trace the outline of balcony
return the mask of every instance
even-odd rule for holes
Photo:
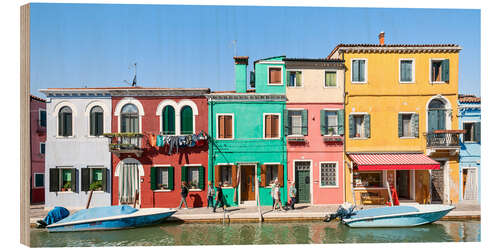
[[[130,154],[132,153],[139,157],[141,156],[143,151],[142,146],[142,139],[143,135],[139,133],[107,133],[102,135],[109,138],[110,138],[109,151],[113,153],[118,156],[121,154]]]
[[[451,150],[453,155],[459,152],[460,146],[460,135],[466,131],[460,130],[436,130],[426,134],[426,139],[427,143],[426,145],[428,149],[428,154],[435,152],[437,150]]]

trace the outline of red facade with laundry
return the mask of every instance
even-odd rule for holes
[[[104,135],[110,138],[110,150],[112,154],[112,205],[124,204],[135,205],[142,208],[157,207],[178,207],[181,200],[181,182],[185,181],[189,190],[186,200],[189,207],[201,207],[207,205],[208,144],[208,107],[205,95],[210,89],[184,89],[131,87],[118,89],[111,91],[112,101],[112,133]]]

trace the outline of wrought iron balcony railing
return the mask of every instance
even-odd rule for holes
[[[465,131],[459,130],[434,130],[436,131],[432,132],[426,134],[427,142],[427,147],[430,148],[437,148],[441,147],[445,148],[450,147],[460,147],[460,135]]]
[[[142,139],[143,135],[139,133],[106,133],[102,135],[109,138],[110,138],[109,148],[110,152],[117,153],[133,153],[138,154],[142,153]]]

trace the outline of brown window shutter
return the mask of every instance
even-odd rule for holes
[[[232,116],[226,116],[225,119],[225,133],[226,137],[224,138],[229,138],[233,137],[232,124],[233,120],[232,122]]]
[[[237,183],[236,184],[237,180],[237,166],[235,165],[230,166],[232,167],[231,171],[232,177],[232,186],[235,187],[236,187]]]
[[[265,138],[270,138],[272,130],[271,121],[271,117],[273,116],[269,115],[266,115],[265,118]]]
[[[265,187],[267,183],[266,176],[266,165],[261,165],[261,171],[260,175],[261,177],[261,181],[260,185],[261,187]]]
[[[218,123],[219,129],[218,127],[219,138],[225,138],[225,131],[224,127],[225,125],[224,120],[224,116],[219,116],[218,119]]]
[[[278,178],[280,185],[280,187],[284,187],[284,172],[283,174],[284,169],[282,164],[279,164],[278,167]]]
[[[271,133],[271,137],[275,138],[278,137],[279,131],[279,117],[276,115],[272,115]]]
[[[270,71],[270,83],[280,83],[281,81],[281,69],[279,68],[272,68],[268,71]]]
[[[218,187],[219,186],[220,178],[220,165],[216,165],[214,171],[215,172],[214,175],[214,186]]]

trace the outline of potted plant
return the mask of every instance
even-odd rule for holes
[[[330,127],[329,129],[328,127],[328,135],[330,135],[330,136],[334,134],[334,128]]]
[[[66,182],[63,187],[62,190],[63,191],[71,191],[71,182]]]
[[[102,181],[94,181],[94,182],[90,184],[90,190],[98,191],[102,191]]]

